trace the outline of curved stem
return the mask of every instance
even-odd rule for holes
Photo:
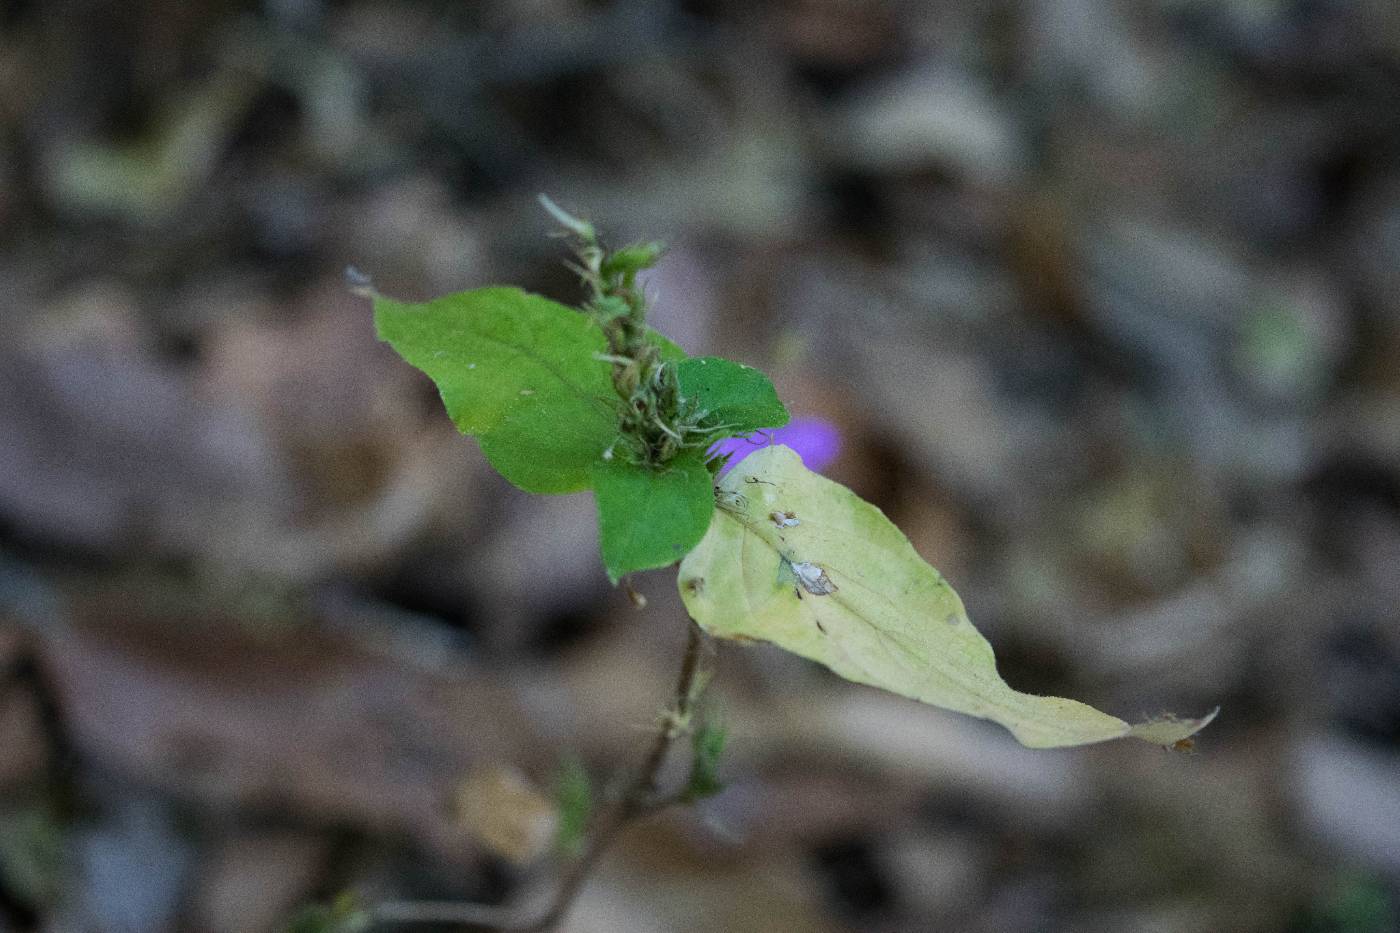
[[[692,713],[706,682],[702,663],[706,641],[700,627],[690,620],[687,630],[687,643],[671,705],[663,716],[644,760],[613,802],[595,819],[584,851],[568,866],[549,905],[535,921],[521,921],[520,910],[454,902],[404,902],[381,904],[374,912],[374,920],[381,923],[457,923],[469,929],[494,930],[500,933],[549,933],[564,919],[600,860],[625,829],[635,821],[651,815],[685,799],[681,794],[657,798],[657,778],[675,740],[689,731]]]

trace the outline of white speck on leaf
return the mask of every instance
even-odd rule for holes
[[[808,562],[792,562],[791,567],[803,589],[815,596],[829,595],[837,591],[837,587],[827,574],[825,569],[814,563]]]
[[[790,528],[800,525],[800,521],[793,512],[789,511],[786,512],[774,511],[769,514],[770,520],[779,528]]]

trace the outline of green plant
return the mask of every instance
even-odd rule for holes
[[[771,446],[748,456],[721,477],[724,458],[709,454],[716,441],[786,424],[789,416],[766,376],[755,369],[717,357],[692,357],[647,325],[648,306],[636,276],[659,260],[662,249],[648,242],[610,251],[590,225],[541,200],[575,241],[575,268],[588,292],[577,310],[513,288],[489,287],[415,304],[394,301],[359,283],[372,302],[379,336],[436,383],[449,415],[463,432],[477,437],[488,460],[510,483],[533,493],[593,492],[598,512],[602,563],[614,584],[628,574],[679,563],[679,590],[693,622],[677,693],[644,763],[606,806],[594,807],[586,798],[588,782],[576,775],[562,785],[573,800],[569,833],[574,859],[555,902],[539,920],[497,924],[544,930],[559,920],[593,862],[624,823],[663,806],[715,793],[724,732],[695,720],[694,707],[705,682],[703,635],[770,643],[821,663],[845,678],[1000,723],[1028,747],[1070,746],[1129,736],[1166,746],[1184,742],[1214,716],[1189,720],[1169,716],[1133,725],[1072,700],[1019,693],[998,676],[991,646],[973,627],[956,592],[881,512],[844,487],[813,472],[787,447]],[[675,738],[692,734],[693,764],[687,785],[671,795],[657,791],[655,777]],[[395,920],[446,917],[478,923],[479,909],[403,909],[383,915]]]

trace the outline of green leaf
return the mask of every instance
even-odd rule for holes
[[[363,933],[372,927],[373,919],[371,913],[360,906],[358,897],[349,891],[338,896],[333,903],[309,905],[297,913],[288,923],[285,933]]]
[[[579,758],[571,755],[561,762],[555,785],[555,799],[558,816],[558,828],[556,838],[556,846],[559,852],[567,857],[577,857],[583,850],[594,808],[593,789],[587,770]]]
[[[591,475],[599,517],[600,540],[604,564],[613,583],[628,572],[666,566],[684,557],[705,535],[714,509],[712,477],[704,462],[702,450],[688,450],[658,470],[617,458],[595,462]]]
[[[931,704],[999,722],[1030,748],[1080,745],[1128,736],[1167,746],[1198,732],[1215,714],[1194,721],[1165,717],[1134,726],[1076,701],[1016,692],[999,677],[990,643],[971,625],[959,596],[882,513],[844,487],[806,469],[792,449],[777,445],[750,454],[721,480],[718,508],[706,536],[679,567],[680,594],[693,618],[711,634],[721,637],[767,641],[823,664],[848,680],[876,686]]]
[[[52,807],[47,804],[36,804],[0,814],[0,881],[26,905],[38,907],[54,903],[63,893],[70,868],[63,827]]]
[[[655,329],[648,328],[648,334],[652,341],[658,346],[661,359],[667,362],[678,363],[688,358],[686,352],[677,344],[668,337]]]
[[[710,411],[717,422],[730,427],[733,434],[744,434],[758,429],[781,427],[789,421],[789,414],[779,399],[770,380],[759,370],[719,357],[699,357],[684,360],[677,365],[678,387],[683,398],[695,401],[699,408]]]
[[[635,277],[638,272],[651,268],[656,265],[665,250],[663,244],[652,242],[633,244],[610,253],[604,259],[599,273],[606,279],[617,275]]]
[[[401,303],[378,295],[373,298],[377,331],[408,362],[426,373],[436,383],[450,417],[464,433],[479,435],[488,458],[507,479],[530,492],[562,493],[587,489],[589,467],[615,436],[617,419],[609,364],[595,357],[607,350],[605,336],[587,317],[564,306],[514,288],[492,287],[451,295],[422,304]]]
[[[422,304],[405,304],[379,295],[374,298],[375,321],[380,338],[390,343],[405,360],[431,377],[437,385],[450,416],[465,434],[481,434],[496,425],[524,394],[574,399],[580,410],[605,414],[610,406],[598,404],[613,394],[608,364],[593,357],[608,350],[603,335],[584,315],[547,299],[514,288],[490,287],[450,295]]]
[[[684,795],[687,800],[695,801],[716,795],[723,790],[724,786],[718,775],[718,768],[727,740],[727,732],[723,726],[707,722],[699,726],[692,735],[692,764]]]
[[[556,398],[522,399],[489,431],[480,436],[481,450],[498,472],[517,487],[531,493],[558,494],[582,491],[591,487],[590,469],[618,433],[615,420],[598,420],[584,416]]]
[[[1381,879],[1352,871],[1343,871],[1332,881],[1321,902],[1309,911],[1311,921],[1302,928],[1315,933],[1384,933],[1400,929],[1400,912]]]

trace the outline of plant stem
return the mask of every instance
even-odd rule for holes
[[[550,908],[538,922],[524,928],[527,933],[549,933],[563,920],[597,863],[620,834],[633,820],[653,814],[671,801],[656,800],[656,783],[660,770],[675,739],[687,731],[694,703],[698,696],[696,685],[700,676],[703,636],[698,626],[692,622],[687,627],[687,643],[671,709],[665,714],[643,764],[617,801],[603,813],[593,829],[587,848],[564,875],[554,901]]]
[[[519,910],[456,902],[410,902],[383,904],[374,911],[374,920],[383,923],[458,923],[470,929],[496,930],[500,933],[550,933],[560,924],[573,906],[586,881],[608,849],[630,824],[684,800],[684,795],[657,796],[657,779],[674,741],[689,731],[694,706],[705,684],[704,668],[705,638],[697,624],[690,622],[687,627],[687,642],[672,702],[661,718],[659,728],[642,763],[608,807],[594,820],[584,851],[574,859],[561,878],[556,893],[540,917],[533,921],[520,921]]]

